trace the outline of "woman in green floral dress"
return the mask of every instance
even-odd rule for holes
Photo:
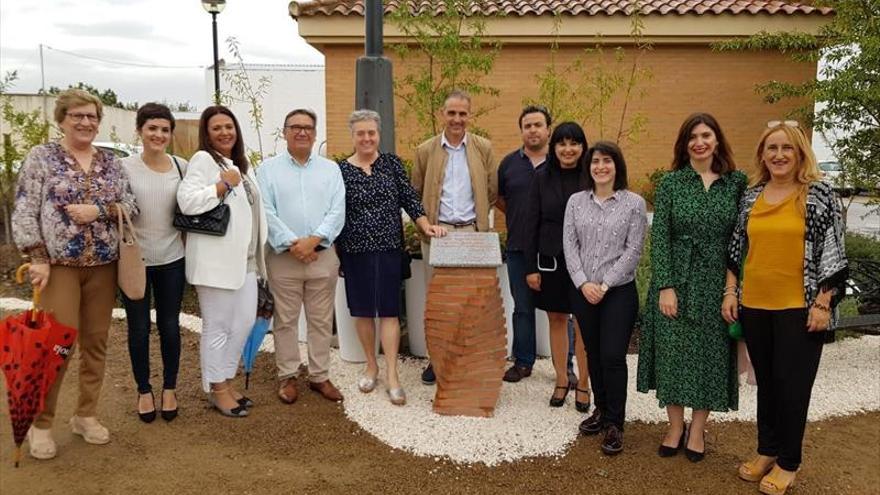
[[[657,453],[662,457],[672,456],[683,448],[688,459],[695,463],[702,460],[705,451],[704,428],[710,411],[736,410],[738,405],[738,378],[736,370],[736,346],[719,311],[724,289],[727,245],[736,221],[739,200],[747,184],[746,175],[736,171],[730,148],[716,120],[709,114],[699,113],[690,116],[681,126],[674,148],[673,170],[662,179],[656,192],[655,213],[653,218],[651,256],[652,276],[640,338],[637,389],[642,392],[655,391],[661,407],[666,407],[670,425]],[[687,429],[684,420],[684,407],[693,408],[691,428]]]

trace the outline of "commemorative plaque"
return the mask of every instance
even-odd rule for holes
[[[429,263],[433,267],[476,267],[485,268],[501,266],[502,262],[498,232],[458,232],[452,231],[446,237],[432,238]]]

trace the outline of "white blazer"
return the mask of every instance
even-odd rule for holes
[[[252,227],[252,212],[243,183],[239,183],[227,197],[225,201],[230,207],[230,220],[226,234],[222,237],[187,232],[186,243],[186,279],[190,284],[225,289],[236,290],[243,286],[246,277],[248,247],[251,239]],[[217,206],[221,201],[216,192],[216,183],[220,181],[220,166],[207,151],[197,151],[189,162],[186,175],[178,188],[177,200],[182,213],[189,215],[201,214]],[[258,197],[255,202],[259,210],[260,225],[258,230],[257,259],[257,275],[265,278],[265,250],[268,228],[262,201]],[[258,187],[254,174],[250,168],[247,175],[253,187]],[[233,170],[238,170],[230,159],[224,159],[226,165]]]

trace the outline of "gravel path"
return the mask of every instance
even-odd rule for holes
[[[420,373],[425,361],[420,359],[403,359],[399,365],[401,381],[407,393],[408,403],[404,408],[391,405],[385,393],[384,381],[370,394],[361,394],[355,386],[363,365],[342,362],[336,349],[332,353],[331,377],[347,398],[343,405],[347,416],[384,443],[420,456],[443,458],[462,463],[483,463],[489,466],[533,456],[562,456],[576,439],[578,422],[585,416],[575,411],[571,393],[565,408],[551,409],[547,404],[553,384],[553,373],[549,359],[538,360],[531,377],[517,384],[504,383],[495,416],[491,418],[448,417],[434,414],[431,409],[434,388],[420,384]],[[809,419],[813,421],[880,409],[880,336],[867,336],[857,339],[849,339],[826,346],[813,392]],[[665,415],[653,395],[634,392],[636,355],[628,356],[630,375],[627,420],[651,423],[665,421]],[[755,421],[755,388],[742,380],[739,411],[712,415],[712,421]],[[30,302],[14,298],[0,298],[0,309],[21,310],[29,307]],[[198,333],[201,328],[201,319],[182,313],[181,325]],[[261,349],[271,353],[274,349],[270,334]],[[124,310],[115,309],[114,318],[124,318]]]

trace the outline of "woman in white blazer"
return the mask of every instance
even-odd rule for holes
[[[232,380],[237,372],[243,347],[256,318],[257,296],[257,277],[265,277],[264,247],[268,230],[266,218],[255,177],[249,168],[242,141],[240,127],[233,113],[224,106],[210,106],[201,114],[199,132],[199,151],[191,157],[187,173],[178,190],[177,197],[181,212],[187,215],[197,215],[213,209],[223,201],[230,207],[230,220],[224,237],[189,233],[186,240],[186,279],[197,289],[203,324],[200,347],[202,382],[212,404],[221,414],[232,417],[245,417],[253,403],[233,388]]]

